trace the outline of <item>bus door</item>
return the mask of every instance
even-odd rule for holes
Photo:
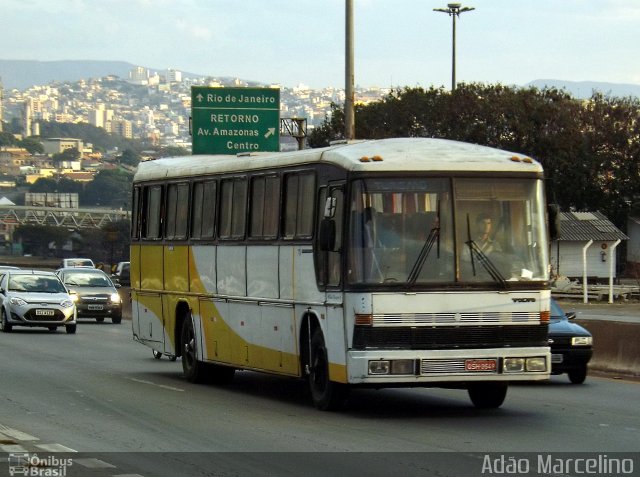
[[[318,283],[324,287],[324,331],[329,361],[335,365],[330,367],[330,379],[344,383],[347,375],[335,375],[336,371],[347,369],[343,366],[336,366],[346,364],[345,339],[345,326],[343,302],[343,267],[344,217],[345,205],[344,182],[330,183],[327,187],[320,190],[318,217],[319,224],[318,231],[316,263]]]

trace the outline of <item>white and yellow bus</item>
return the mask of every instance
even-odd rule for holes
[[[303,151],[232,156],[197,156],[166,158],[141,163],[134,178],[131,259],[132,310],[134,339],[169,357],[181,357],[184,374],[191,381],[230,382],[236,370],[252,370],[307,379],[315,407],[334,410],[344,403],[349,387],[441,386],[467,389],[474,406],[488,409],[503,404],[509,382],[549,379],[550,366],[547,327],[550,312],[549,247],[542,167],[537,161],[520,154],[449,140],[407,138],[351,142]]]

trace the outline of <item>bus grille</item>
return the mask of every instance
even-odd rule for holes
[[[372,348],[379,349],[443,349],[460,348],[464,349],[479,348],[491,348],[533,346],[547,346],[547,325],[532,325],[471,326],[405,327],[377,327],[356,326],[354,331],[353,348],[359,350]]]

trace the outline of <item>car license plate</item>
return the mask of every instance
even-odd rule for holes
[[[36,316],[53,316],[54,314],[54,310],[50,309],[36,309],[35,312]]]
[[[465,362],[465,371],[486,372],[495,371],[497,367],[497,359],[466,359]]]
[[[99,310],[103,310],[103,305],[95,304],[89,304],[88,306],[88,310],[96,311]]]

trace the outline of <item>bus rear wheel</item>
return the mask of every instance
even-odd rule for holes
[[[329,376],[329,363],[328,356],[323,335],[319,327],[315,329],[312,335],[310,346],[310,372],[308,379],[311,394],[313,402],[316,408],[326,411],[338,410],[344,407],[348,393],[348,386],[343,384],[330,381]]]
[[[471,383],[468,387],[468,393],[472,402],[476,408],[487,409],[497,408],[502,405],[506,397],[508,386],[508,384],[504,382],[484,382],[482,383]]]
[[[190,313],[185,318],[182,328],[181,336],[182,354],[182,364],[183,372],[188,381],[195,383],[202,383],[206,381],[206,373],[205,364],[197,360],[197,345],[194,325]]]

